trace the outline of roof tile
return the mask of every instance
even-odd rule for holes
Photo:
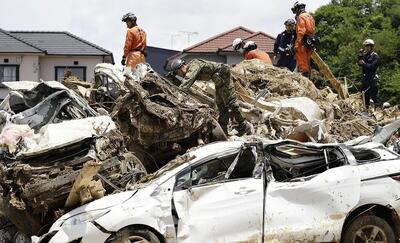
[[[257,44],[258,48],[268,53],[273,53],[275,38],[263,32],[257,32],[253,34],[246,37],[247,38],[241,38],[245,41],[253,41]],[[232,44],[230,42],[229,44],[221,48],[223,52],[233,52]]]
[[[0,53],[43,53],[44,51],[37,47],[32,45],[32,44],[26,42],[4,30],[0,29]]]
[[[224,47],[228,44],[232,44],[233,40],[236,38],[244,38],[255,33],[253,31],[241,26],[240,26],[233,29],[215,36],[208,39],[195,45],[194,45],[183,50],[183,52],[207,53],[214,53],[218,52],[219,49]]]
[[[10,31],[11,34],[46,51],[47,54],[52,55],[111,55],[112,53],[94,44],[80,38],[68,32],[48,31]]]

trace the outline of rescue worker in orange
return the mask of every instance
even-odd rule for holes
[[[245,60],[258,59],[263,61],[267,64],[272,65],[272,61],[267,53],[257,48],[257,47],[256,43],[252,41],[248,41],[245,43],[242,39],[238,38],[236,38],[233,42],[232,46],[234,50],[244,54]]]
[[[131,69],[135,68],[137,64],[145,63],[145,50],[147,45],[146,42],[147,37],[145,31],[140,28],[137,24],[137,18],[134,13],[129,12],[122,17],[122,21],[125,22],[128,29],[125,42],[124,48],[124,52],[121,63],[124,66],[130,67]]]
[[[301,72],[303,76],[309,77],[311,72],[310,62],[313,51],[313,49],[305,45],[308,38],[313,38],[315,35],[315,23],[314,19],[310,14],[305,11],[306,4],[300,1],[299,1],[294,4],[291,10],[296,16],[296,37],[295,44],[294,49],[295,47],[295,53],[297,64],[298,72]]]

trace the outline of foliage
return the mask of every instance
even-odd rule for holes
[[[375,49],[381,58],[381,64],[378,70],[380,77],[380,96],[383,101],[389,100],[391,103],[400,104],[400,0],[332,0],[330,4],[321,7],[313,14],[316,22],[317,35],[321,38],[321,44],[318,51],[320,55],[330,67],[336,77],[346,77],[353,80],[358,84],[357,89],[361,84],[361,69],[357,64],[357,57],[359,50],[363,48],[362,44],[365,39],[370,38],[374,40],[376,45]]]

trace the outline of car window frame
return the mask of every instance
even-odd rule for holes
[[[187,167],[183,169],[175,175],[175,183],[173,189],[174,193],[176,191],[189,190],[193,188],[199,188],[197,187],[207,186],[211,185],[237,181],[241,180],[254,179],[260,179],[262,178],[253,174],[252,176],[243,178],[233,178],[235,179],[227,178],[223,178],[222,180],[218,181],[212,181],[201,184],[196,185],[192,185],[192,173],[193,169],[194,169],[205,164],[217,159],[220,160],[223,165],[226,166],[226,165],[227,164],[223,163],[222,159],[234,155],[241,155],[244,149],[246,149],[249,147],[243,147],[238,151],[232,152],[227,154],[215,156],[205,159]],[[178,181],[178,177],[179,179],[187,173],[191,174],[190,175],[189,180],[189,185],[186,187],[182,187],[181,185],[177,185]],[[253,172],[257,168],[258,164],[257,163],[257,158],[254,165]],[[228,173],[228,171],[230,166],[226,168]],[[232,161],[231,166],[234,161]]]
[[[305,148],[314,149],[321,149],[322,151],[327,150],[334,150],[343,156],[343,166],[350,165],[355,165],[349,160],[349,156],[353,156],[352,152],[348,149],[344,149],[343,145],[335,145],[317,146],[307,145],[307,144],[290,141],[285,141],[280,143],[269,145],[264,148],[264,152],[266,153],[266,158],[268,169],[268,174],[269,176],[268,183],[272,181],[279,183],[284,183],[291,182],[295,183],[301,181],[307,181],[323,173],[323,172],[305,176],[294,177],[289,180],[277,180],[271,166],[272,160],[269,152],[271,148],[276,148],[280,146],[295,145],[299,145]],[[336,167],[329,167],[326,171]],[[329,165],[330,163],[333,161],[329,161]],[[324,159],[325,157],[326,156],[324,153]],[[354,160],[355,162],[355,157]]]

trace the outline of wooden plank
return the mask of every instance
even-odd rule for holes
[[[100,169],[101,167],[101,162],[97,162],[93,160],[86,162],[83,167],[73,185],[68,197],[65,203],[65,207],[68,208],[72,207],[79,204],[81,201],[80,197],[81,193],[80,191],[88,187],[90,182]],[[89,199],[85,198],[85,202]]]
[[[316,52],[313,52],[312,57],[313,60],[317,65],[320,71],[329,82],[339,95],[340,99],[344,99],[349,97],[349,95],[346,91],[346,90],[343,86],[340,81],[336,79],[329,67]]]
[[[235,86],[237,93],[237,97],[242,101],[251,104],[254,102],[255,98],[251,96],[251,94],[241,85],[239,81],[235,80]],[[259,100],[255,102],[255,106],[262,109],[272,112],[276,111],[276,107],[268,105],[263,102]]]

